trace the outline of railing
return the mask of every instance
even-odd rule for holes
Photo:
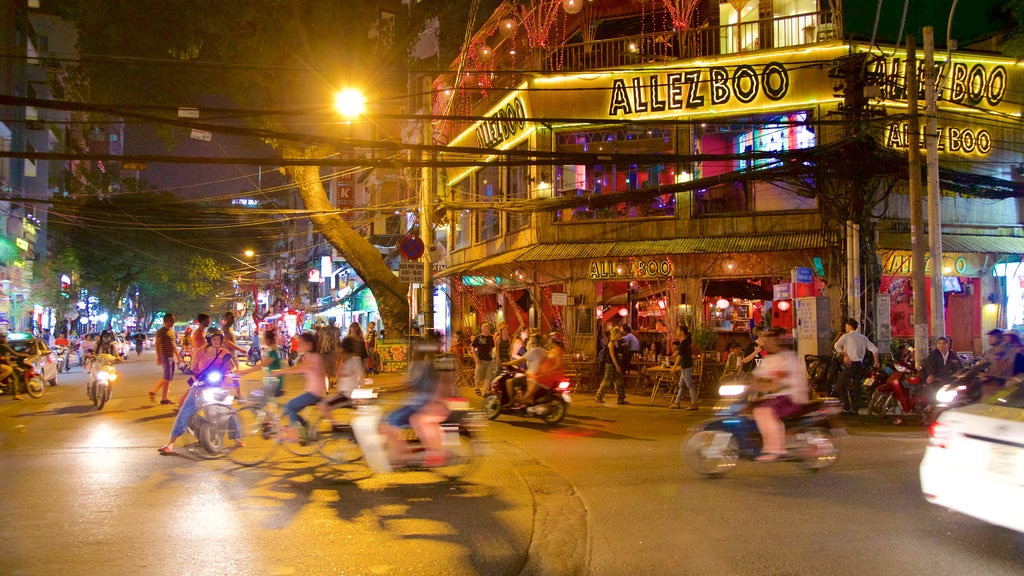
[[[766,49],[813,44],[837,38],[831,11],[817,12],[710,27],[661,32],[566,45],[547,51],[543,64],[546,71],[580,71],[627,66],[725,54],[732,54]]]

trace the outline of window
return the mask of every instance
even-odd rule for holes
[[[699,149],[705,154],[742,154],[752,152],[777,151],[811,148],[816,145],[816,133],[806,110],[783,114],[758,116],[739,119],[735,124],[717,124],[694,137],[699,141]],[[694,193],[694,214],[724,214],[754,211],[775,211],[812,209],[816,207],[815,199],[799,195],[790,187],[780,183],[757,181],[724,183]],[[761,169],[777,165],[780,161],[771,157],[752,161],[742,160],[707,160],[699,163],[700,177],[707,178],[740,170]]]
[[[455,249],[465,248],[471,246],[471,231],[472,223],[471,214],[468,209],[464,209],[457,212],[453,213],[452,221],[454,229]],[[466,201],[470,199],[469,188],[471,178],[466,178],[453,187],[453,194],[456,201]]]
[[[525,200],[529,198],[529,166],[513,166],[508,169],[508,192],[507,196],[509,200]],[[524,212],[507,212],[507,228],[510,232],[530,226],[531,217],[530,213]],[[526,145],[521,145],[519,149],[525,149]],[[516,159],[516,156],[512,156],[511,159]]]
[[[659,154],[674,154],[676,149],[675,129],[671,127],[617,127],[604,130],[597,129],[586,132],[566,132],[557,135],[557,148],[560,153],[595,152],[648,155],[652,161],[648,163],[611,163],[592,166],[565,164],[555,168],[555,189],[558,196],[588,196],[648,189],[676,183],[677,168],[675,164],[659,163],[655,160]],[[556,215],[556,221],[565,222],[579,220],[633,218],[641,217],[668,216],[675,215],[675,194],[665,194],[660,196],[639,198],[634,201],[624,201],[614,205],[595,208],[580,207],[560,210]]]
[[[488,166],[478,171],[476,175],[477,189],[476,202],[493,202],[501,197],[500,171],[497,166]],[[483,242],[500,236],[500,217],[498,211],[490,210],[479,210],[477,214],[477,241]]]
[[[758,0],[722,0],[719,10],[721,27],[720,31],[721,53],[725,54],[758,50],[760,46],[758,19],[759,15],[758,6]]]

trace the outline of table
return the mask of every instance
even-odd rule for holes
[[[653,366],[646,369],[643,373],[644,377],[651,382],[652,386],[651,398],[650,403],[653,404],[660,390],[662,384],[666,384],[666,391],[671,392],[680,379],[681,368],[677,366],[665,367],[657,366]]]

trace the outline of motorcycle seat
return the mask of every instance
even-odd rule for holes
[[[798,419],[821,408],[825,404],[825,400],[821,399],[816,399],[804,404],[799,411],[782,419],[785,420],[793,420]]]

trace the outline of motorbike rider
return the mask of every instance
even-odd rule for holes
[[[116,345],[113,333],[109,330],[104,330],[101,334],[100,338],[96,345],[95,354],[108,354],[117,357],[118,353],[116,349]]]
[[[23,398],[19,393],[19,388],[21,385],[20,379],[14,373],[13,363],[20,358],[27,357],[27,354],[21,354],[17,352],[8,344],[7,335],[5,332],[0,335],[0,382],[10,377],[12,378],[12,391],[14,400],[22,400]]]
[[[357,340],[353,338],[346,338],[342,341],[337,374],[337,392],[334,396],[325,399],[318,404],[324,419],[329,420],[331,410],[351,405],[351,395],[353,390],[361,385],[364,375],[364,368],[363,359],[360,357]]]
[[[559,332],[551,332],[548,337],[550,345],[540,363],[533,374],[527,373],[527,389],[521,400],[524,405],[529,406],[535,404],[535,397],[542,388],[546,390],[553,390],[564,377],[563,361],[564,347],[564,340]]]
[[[513,403],[515,396],[514,391],[516,386],[526,385],[527,392],[523,397],[524,401],[531,390],[535,392],[539,385],[536,378],[542,363],[549,351],[543,347],[543,337],[539,334],[533,334],[526,340],[526,350],[524,354],[520,355],[502,365],[512,367],[525,367],[525,375],[521,376],[517,374],[515,377],[506,380],[506,384],[508,396],[508,405]]]
[[[406,400],[401,407],[391,413],[381,427],[388,441],[389,456],[392,462],[401,465],[405,463],[410,451],[402,430],[410,427],[414,429],[425,450],[423,461],[424,467],[444,465],[445,455],[442,443],[441,424],[450,412],[441,398],[452,391],[441,385],[441,378],[434,364],[434,358],[440,350],[440,338],[431,330],[426,336],[414,341],[409,372],[413,395]]]
[[[238,367],[235,357],[222,347],[223,343],[223,335],[219,329],[213,328],[206,333],[207,346],[197,350],[193,359],[193,373],[197,377],[191,388],[187,391],[170,432],[169,442],[157,449],[162,454],[172,454],[175,441],[185,432],[189,420],[198,408],[196,399],[204,385],[203,376],[213,370],[220,370],[223,376],[221,383],[228,382],[227,374]],[[242,445],[241,441],[236,438],[236,446]]]
[[[1014,365],[1016,356],[1015,352],[1003,337],[1003,330],[993,329],[987,333],[989,348],[983,355],[977,365],[979,369],[983,369],[990,378],[1006,379],[1013,376]]]
[[[762,453],[754,460],[759,461],[774,461],[785,454],[785,426],[782,419],[799,412],[809,399],[807,373],[804,364],[792,349],[791,342],[782,342],[784,331],[778,328],[773,328],[764,334],[764,344],[768,354],[757,368],[752,373],[753,379],[752,388],[766,394],[766,398],[756,404],[753,410],[753,416],[763,441]]]

